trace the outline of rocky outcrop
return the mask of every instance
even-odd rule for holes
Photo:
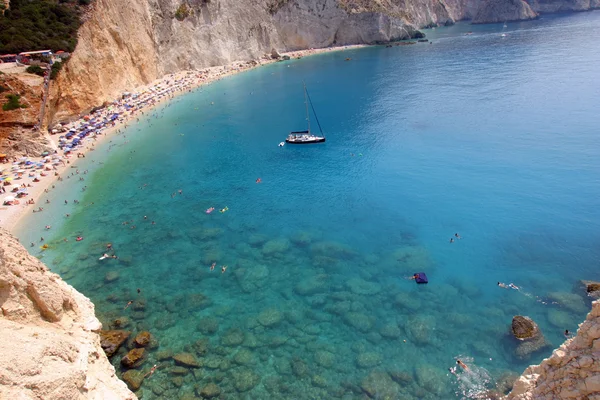
[[[514,385],[512,391],[507,398],[511,400],[577,399],[600,398],[600,365],[598,361],[600,357],[600,301],[595,301],[586,319],[580,326],[576,337],[568,340],[552,353],[551,357],[543,360],[541,364],[528,367]]]
[[[496,23],[510,21],[517,21],[535,19],[539,15],[534,11],[533,11],[529,4],[523,0],[487,0],[481,4],[475,16],[471,22],[475,24],[488,23]]]
[[[136,398],[116,376],[114,368],[110,365],[101,347],[97,331],[101,329],[101,324],[95,316],[93,304],[85,297],[48,270],[40,261],[28,254],[15,237],[0,229],[0,398],[31,399],[132,399]]]

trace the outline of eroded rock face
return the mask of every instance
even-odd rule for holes
[[[488,23],[496,23],[510,21],[515,21],[528,20],[537,18],[538,14],[530,7],[528,3],[523,0],[488,0],[481,3],[475,16],[471,22],[475,24]]]
[[[576,337],[568,340],[538,365],[528,367],[514,385],[512,391],[508,396],[508,400],[567,399],[576,399],[595,398],[600,395],[600,376],[598,366],[598,355],[600,351],[600,301],[595,301],[592,305],[592,309],[584,322],[580,326]]]
[[[101,325],[95,316],[93,304],[85,297],[48,270],[40,261],[29,255],[13,236],[0,228],[0,306],[3,316],[0,320],[0,374],[2,381],[0,388],[0,399],[48,399],[55,398],[74,399],[111,398],[132,400],[136,398],[116,376],[101,347],[99,334],[95,333],[101,329]],[[24,348],[27,356],[23,356]]]

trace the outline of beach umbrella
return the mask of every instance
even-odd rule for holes
[[[42,157],[50,155],[49,154],[49,152],[48,151],[44,151],[41,155]]]

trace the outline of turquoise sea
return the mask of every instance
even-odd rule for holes
[[[73,175],[49,193],[45,211],[27,218],[19,235],[22,243],[36,242],[30,250],[96,304],[96,312],[106,328],[121,326],[135,334],[146,329],[157,339],[139,370],[146,372],[156,363],[161,367],[142,384],[143,399],[197,398],[210,381],[219,386],[222,399],[436,399],[473,398],[487,389],[505,390],[507,381],[546,356],[564,341],[563,330],[575,331],[591,305],[577,287],[579,279],[600,279],[600,139],[598,105],[600,98],[600,12],[548,16],[533,22],[472,26],[465,23],[426,32],[432,43],[334,52],[270,65],[219,81],[146,113],[139,121],[74,164]],[[277,147],[290,131],[305,128],[302,82],[305,81],[328,140],[322,145]],[[527,315],[538,323],[549,345],[529,354],[508,335],[513,315]],[[168,354],[186,352],[196,357],[201,368],[176,368]],[[447,371],[460,358],[472,368],[458,379]],[[416,272],[426,272],[430,283],[422,286],[407,278]],[[111,242],[118,259],[97,260]],[[125,345],[112,361],[120,374]],[[521,290],[499,288],[498,281],[517,284]],[[41,235],[52,247],[43,253],[39,248]]]

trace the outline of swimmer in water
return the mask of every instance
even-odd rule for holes
[[[570,339],[571,336],[569,330],[567,330],[569,329],[565,330],[564,335],[566,339]]]
[[[213,262],[211,266],[210,267],[210,271],[213,271],[215,269],[216,263],[217,262]]]
[[[497,285],[502,288],[508,288],[508,287],[505,283],[499,282],[498,281]]]
[[[261,183],[262,182],[261,178],[257,178],[256,181],[256,183]]]
[[[129,301],[125,307],[124,309],[127,309],[133,302],[134,301]]]
[[[458,233],[454,233],[456,234],[454,235],[457,239],[461,239],[461,237]]]
[[[227,268],[227,267],[225,264],[224,267],[223,265],[221,270],[223,274],[226,270]]]
[[[415,280],[420,277],[419,276],[419,275],[420,274],[416,273],[411,277],[408,279]]]
[[[469,367],[460,360],[457,360],[456,362],[458,366],[459,366],[466,371],[469,371]]]
[[[144,378],[151,376],[156,370],[158,367],[158,366],[156,363],[145,376],[144,374]]]
[[[512,283],[511,283],[507,286],[512,289],[519,290],[520,288]]]
[[[449,242],[452,243],[454,242],[454,238],[450,238]]]

